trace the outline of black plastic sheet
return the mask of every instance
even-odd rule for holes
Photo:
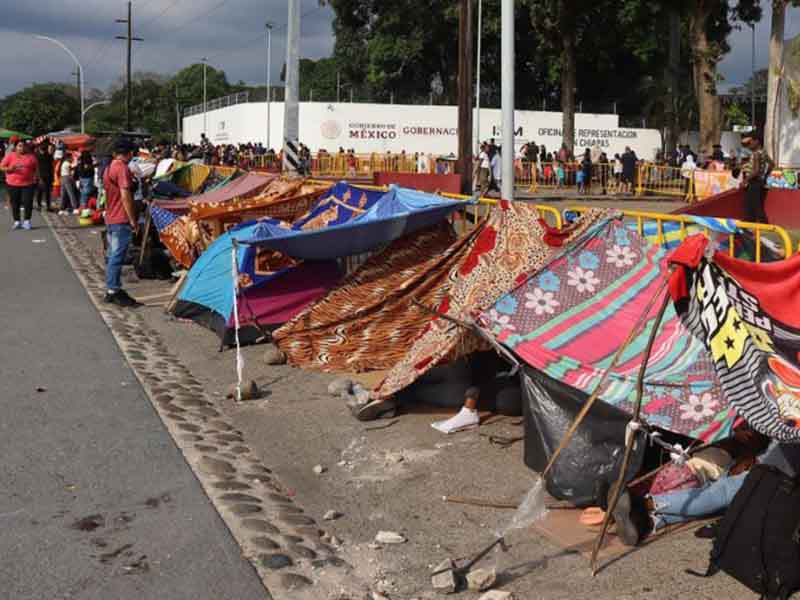
[[[577,506],[599,505],[600,500],[597,496],[598,482],[604,480],[613,485],[619,474],[625,447],[625,429],[632,416],[602,401],[597,400],[551,469],[545,481],[547,492],[556,499],[568,501]],[[564,436],[588,398],[587,394],[555,380],[525,364],[520,371],[525,422],[525,441],[524,456],[525,464],[534,471],[542,472]],[[637,436],[626,479],[630,481],[640,470],[643,463],[646,445],[642,436]]]

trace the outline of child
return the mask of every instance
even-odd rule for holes
[[[576,171],[576,181],[579,195],[585,193],[585,175],[584,170],[580,169]]]
[[[563,187],[565,180],[565,173],[564,166],[562,162],[558,162],[556,166],[556,170],[557,186],[559,188]]]

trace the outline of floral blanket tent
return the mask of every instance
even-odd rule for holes
[[[490,334],[530,366],[556,381],[587,394],[591,393],[664,280],[668,250],[650,243],[616,219],[607,219],[591,228],[563,252],[482,313],[480,321]],[[736,414],[724,399],[711,356],[703,343],[689,333],[671,305],[660,327],[647,369],[642,413],[648,424],[708,442],[729,436]],[[641,363],[641,358],[657,309],[657,302],[650,310],[646,324],[627,348],[600,396],[604,402],[628,412],[634,408],[636,379]]]

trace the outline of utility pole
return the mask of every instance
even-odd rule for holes
[[[176,113],[176,146],[182,143],[181,134],[181,128],[180,107],[180,103],[179,92],[177,83],[175,87]]]
[[[286,76],[284,110],[284,134],[283,171],[289,174],[296,174],[299,166],[298,146],[299,128],[299,44],[301,21],[301,0],[288,0],[287,42]]]
[[[502,166],[501,189],[501,198],[507,201],[514,201],[514,165],[515,147],[514,143],[515,127],[515,27],[514,0],[502,0],[501,11],[501,96],[502,118],[502,149],[501,162]]]
[[[207,136],[207,70],[208,58],[203,56],[202,60],[203,64],[203,134]]]
[[[266,81],[266,95],[267,117],[267,121],[266,142],[265,147],[268,151],[271,147],[271,42],[272,30],[275,25],[271,22],[266,22],[267,40],[267,58]]]
[[[76,70],[71,73],[71,74],[76,76],[76,81],[79,97],[80,98],[82,93],[81,80],[81,74],[80,69],[76,69]]]
[[[480,152],[480,121],[481,99],[481,71],[482,49],[482,0],[478,0],[478,20],[477,43],[476,78],[476,107],[474,145],[477,156]]]
[[[127,19],[116,19],[116,23],[123,23],[127,24],[127,36],[116,36],[116,39],[121,39],[127,41],[126,98],[126,131],[131,131],[131,75],[132,41],[143,41],[143,39],[138,37],[133,37],[132,12],[132,3],[128,0],[127,7]]]
[[[751,24],[752,34],[752,47],[751,82],[751,125],[755,131],[756,121],[756,96],[755,92],[756,56],[755,29],[755,23]],[[774,157],[774,149],[767,147],[768,152]],[[767,79],[769,80],[769,69],[768,71]]]
[[[458,171],[460,175],[460,187],[463,194],[472,194],[473,164],[472,137],[473,133],[472,120],[472,88],[473,84],[472,69],[473,62],[472,23],[472,0],[459,0],[458,71]]]

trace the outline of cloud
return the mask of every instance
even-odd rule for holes
[[[212,64],[225,70],[230,81],[263,82],[266,76],[266,37],[264,23],[274,21],[272,53],[273,82],[277,82],[285,57],[287,0],[133,0],[134,33],[145,41],[134,45],[133,69],[172,73],[207,56]],[[7,57],[0,82],[0,98],[34,82],[74,80],[72,60],[54,45],[33,38],[34,34],[50,35],[67,44],[84,64],[87,85],[103,89],[124,73],[125,42],[114,37],[125,33],[125,25],[114,21],[126,16],[127,4],[122,0],[27,0],[6,5],[0,27],[0,55]],[[329,56],[333,48],[332,24],[333,14],[329,7],[319,7],[318,0],[302,0],[303,13],[301,55],[310,58]],[[751,31],[746,28],[731,33],[732,52],[721,62],[720,71],[727,84],[740,84],[749,79],[751,68]],[[770,17],[769,3],[764,3],[764,19],[756,26],[757,68],[766,67]],[[787,38],[800,33],[800,10],[790,8],[787,17]]]
[[[144,38],[144,42],[134,42],[133,69],[171,74],[207,56],[212,64],[225,70],[230,81],[263,82],[266,76],[266,21],[274,22],[272,41],[272,64],[273,82],[277,82],[285,59],[287,4],[284,0],[136,0],[133,4],[134,35]],[[38,34],[54,37],[69,46],[83,64],[87,86],[103,89],[125,73],[125,42],[114,37],[126,33],[125,24],[115,23],[115,18],[126,18],[127,4],[120,0],[87,0],[75,1],[37,0],[17,3],[4,9],[4,17],[0,25],[0,52],[13,60],[5,61],[0,86],[0,98],[36,81],[73,81],[74,63],[65,52],[54,45],[34,38]],[[333,48],[332,24],[333,14],[329,7],[319,7],[318,0],[302,0],[303,15],[301,45],[301,56],[310,58],[329,56]]]

